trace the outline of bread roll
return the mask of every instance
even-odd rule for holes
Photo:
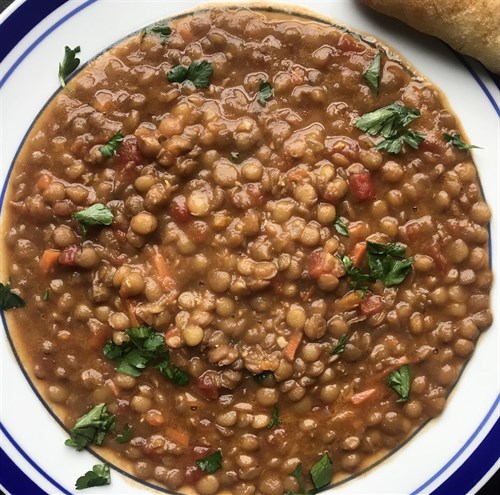
[[[496,73],[500,74],[500,0],[361,0],[376,11],[395,17],[420,31],[440,38],[456,50],[464,54],[472,56],[482,62],[487,68]]]

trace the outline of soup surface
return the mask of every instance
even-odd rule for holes
[[[26,305],[9,312],[12,336],[26,368],[39,391],[70,432],[69,448],[102,445],[101,453],[137,477],[179,492],[284,495],[316,490],[361,470],[397,447],[426,420],[439,414],[480,332],[491,324],[488,237],[489,209],[482,197],[477,173],[457,122],[435,87],[377,46],[336,27],[290,16],[239,9],[214,9],[153,26],[123,41],[90,63],[59,92],[40,116],[23,147],[11,177],[4,232],[10,282]]]

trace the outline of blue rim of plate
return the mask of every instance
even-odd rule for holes
[[[498,448],[500,444],[500,419],[497,419],[493,426],[471,455],[469,455],[461,465],[428,495],[468,494],[482,481],[499,459]],[[22,38],[50,14],[70,0],[47,0],[43,2],[36,0],[26,0],[20,5],[13,4],[14,9],[0,25],[0,61],[1,63]],[[0,487],[12,495],[49,495],[40,487],[0,448],[0,464],[2,468],[0,475]],[[430,478],[409,495],[418,495],[443,474],[463,453],[481,432],[493,415],[498,414],[500,399],[499,395],[477,428],[453,457]],[[0,89],[27,55],[51,33],[70,18],[98,0],[86,0],[45,30],[15,61],[0,81]],[[61,493],[71,495],[71,493],[62,486],[40,467],[16,441],[0,421],[0,430],[14,449],[40,474]],[[475,80],[495,110],[496,114],[500,117],[500,109],[495,99],[479,75],[465,57],[450,49]],[[492,77],[494,84],[499,87],[498,78]]]

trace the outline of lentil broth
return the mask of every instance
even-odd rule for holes
[[[116,421],[116,432],[106,435],[103,451],[137,477],[171,489],[208,495],[220,492],[275,495],[300,491],[296,470],[301,462],[305,486],[312,488],[309,471],[326,451],[334,463],[334,482],[359,471],[401,444],[417,427],[440,412],[480,332],[491,324],[488,231],[490,216],[469,151],[455,148],[441,136],[458,132],[460,126],[435,87],[388,56],[385,50],[332,26],[273,13],[216,8],[172,21],[167,39],[145,32],[128,38],[89,64],[59,92],[37,121],[16,162],[9,189],[5,237],[11,282],[27,303],[9,314],[14,341],[38,390],[68,428],[96,404],[105,403]],[[171,362],[190,377],[189,385],[177,385],[150,364],[138,376],[116,371],[117,362],[102,354],[108,340],[118,347],[129,342],[128,328],[148,325],[163,334]],[[377,139],[354,126],[359,116],[396,102],[421,111],[412,128],[426,137],[416,150],[407,145],[398,155],[376,150]],[[358,291],[343,257],[367,274],[367,242],[385,245],[400,242],[414,262],[401,283],[390,285],[377,278]],[[188,82],[169,82],[166,75],[175,66],[204,60],[212,63],[211,85],[205,89]],[[73,214],[99,202],[114,214],[111,225],[88,226],[86,234]],[[408,364],[412,383],[407,400],[386,384],[389,377]],[[381,53],[380,93],[376,94],[363,77],[377,53]],[[221,469],[209,474],[195,462],[220,449],[223,459]],[[125,138],[109,159],[100,150],[119,131]],[[115,436],[129,423],[132,427],[131,440],[120,445]],[[258,97],[265,82],[271,83],[271,96]]]

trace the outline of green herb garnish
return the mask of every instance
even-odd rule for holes
[[[166,377],[175,383],[176,385],[183,386],[189,383],[189,375],[175,365],[170,363],[168,360],[165,360],[154,367],[157,369]]]
[[[100,151],[103,156],[107,158],[111,158],[116,152],[120,145],[124,141],[124,137],[120,130],[114,134],[110,140],[104,145],[100,147]]]
[[[346,225],[340,217],[339,217],[335,219],[334,223],[334,227],[337,232],[342,235],[349,237],[349,231]]]
[[[78,220],[82,227],[83,236],[85,239],[87,231],[86,227],[93,225],[111,225],[114,218],[113,214],[111,210],[100,203],[96,203],[88,208],[74,213],[73,213],[72,217]]]
[[[355,127],[373,136],[381,135],[386,139],[377,144],[376,148],[387,151],[391,153],[400,153],[403,143],[405,143],[416,149],[424,138],[422,134],[415,131],[409,131],[405,129],[408,125],[420,116],[420,110],[407,107],[398,103],[394,103],[363,115],[356,120]]]
[[[221,469],[222,465],[222,455],[220,449],[199,460],[195,461],[198,466],[201,470],[212,474]]]
[[[280,425],[281,424],[281,420],[279,414],[279,410],[277,406],[274,406],[270,422],[266,428],[271,429]]]
[[[78,67],[80,63],[80,59],[76,58],[76,54],[80,52],[80,45],[71,50],[68,46],[65,46],[65,51],[63,61],[59,65],[58,76],[61,87],[68,89],[69,92],[73,91],[66,87],[66,78]]]
[[[364,76],[370,88],[374,94],[378,95],[379,91],[379,87],[381,70],[381,56],[380,51],[374,58],[372,62],[364,74]]]
[[[321,459],[311,467],[310,474],[311,479],[316,490],[318,490],[328,485],[331,481],[333,474],[333,469],[332,462],[328,454],[329,453],[325,453]]]
[[[233,163],[237,164],[241,162],[240,153],[234,151],[230,153],[230,158]]]
[[[334,348],[330,353],[330,355],[334,355],[342,353],[345,349],[346,345],[348,342],[350,338],[348,334],[344,334],[346,335],[343,335]]]
[[[168,81],[172,83],[175,82],[181,83],[185,81],[190,81],[197,87],[205,88],[209,87],[213,71],[212,63],[207,61],[196,61],[191,63],[189,67],[186,67],[182,65],[178,65],[172,68],[167,74]]]
[[[115,438],[116,441],[121,444],[127,443],[130,439],[132,435],[132,427],[131,425],[127,423],[123,428],[121,432]]]
[[[164,25],[157,25],[152,27],[144,29],[141,33],[141,39],[148,35],[158,35],[161,44],[164,44],[168,36],[172,33],[172,29],[168,26]]]
[[[299,463],[292,473],[289,474],[294,477],[295,477],[298,483],[299,487],[299,493],[302,494],[306,494],[307,492],[304,483],[302,475],[302,463]]]
[[[261,384],[267,377],[272,375],[272,372],[270,371],[264,371],[264,372],[254,375],[253,374],[253,379],[254,379],[256,383]]]
[[[115,419],[113,415],[109,414],[106,404],[102,403],[94,407],[88,412],[79,418],[76,422],[74,426],[70,431],[70,439],[66,440],[65,445],[76,448],[79,451],[91,444],[102,445],[106,433],[113,430],[115,425]]]
[[[48,301],[49,299],[49,291],[47,288],[44,293],[42,297],[43,301]]]
[[[259,89],[257,101],[263,106],[265,106],[267,100],[269,100],[273,95],[272,87],[270,83],[263,80],[259,80]]]
[[[3,311],[16,308],[23,307],[25,306],[25,302],[19,295],[12,291],[9,283],[4,284],[0,283],[0,310]]]
[[[398,370],[392,371],[387,380],[387,385],[393,389],[400,397],[396,402],[404,402],[408,400],[410,391],[411,383],[410,365],[403,365]]]
[[[110,469],[107,464],[98,464],[93,466],[92,470],[87,472],[82,476],[77,479],[75,486],[77,490],[85,489],[96,486],[102,486],[111,484]]]
[[[451,134],[443,133],[443,138],[448,142],[449,142],[455,147],[462,150],[468,150],[474,148],[482,149],[478,146],[474,145],[465,143],[462,139],[460,134],[456,133],[452,135]]]

